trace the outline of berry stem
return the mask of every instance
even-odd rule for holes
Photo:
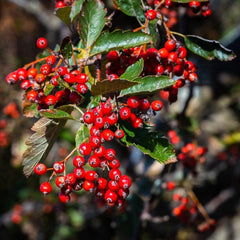
[[[66,162],[74,153],[77,149],[75,147],[71,152],[72,153],[68,153],[70,154],[60,162]]]
[[[45,58],[38,59],[28,64],[24,65],[24,67],[23,68],[27,69],[29,67],[39,62],[43,61],[47,59],[47,57],[43,57]]]
[[[185,35],[178,32],[172,31],[169,32],[172,34],[177,35],[182,37],[183,38],[187,37]]]
[[[188,189],[187,192],[187,193],[192,200],[196,205],[199,211],[205,219],[207,222],[211,219],[210,218],[207,212],[203,206],[200,202],[195,194],[192,190]]]

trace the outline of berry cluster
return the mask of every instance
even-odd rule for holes
[[[188,7],[191,11],[191,13],[195,14],[200,13],[205,17],[211,16],[212,12],[209,8],[209,1],[207,2],[192,1],[188,3],[176,3],[170,0],[164,0],[166,1],[159,0],[151,1],[153,0],[148,0],[147,2],[150,7],[155,9],[151,9],[147,11],[145,15],[148,20],[153,20],[157,18],[162,18],[162,20],[166,23],[169,28],[173,27],[177,22],[177,11],[175,11],[175,8],[181,6]]]
[[[178,159],[183,163],[184,167],[191,169],[194,172],[197,162],[203,163],[205,160],[204,154],[207,152],[207,148],[203,147],[198,147],[193,143],[188,143],[188,144],[181,148],[181,153],[178,154]]]
[[[49,108],[51,106],[57,107],[69,103],[74,103],[79,104],[82,99],[82,95],[87,94],[88,88],[86,84],[88,80],[88,76],[75,69],[76,70],[69,71],[67,67],[61,66],[62,60],[58,55],[58,53],[54,53],[52,50],[47,47],[47,40],[44,38],[39,38],[37,41],[38,48],[43,49],[47,48],[47,50],[52,54],[47,57],[37,60],[35,62],[28,64],[21,68],[9,74],[6,78],[6,82],[9,84],[14,84],[19,82],[22,89],[26,91],[26,97],[28,101],[38,104],[38,110]],[[33,66],[36,64],[40,64],[40,69],[38,73],[37,66]],[[65,88],[62,83],[67,83],[70,87]],[[51,85],[51,91],[48,90]]]
[[[142,58],[144,61],[144,69],[140,76],[154,75],[158,76],[163,75],[169,76],[177,80],[175,84],[167,89],[165,90],[169,91],[169,101],[174,103],[177,99],[178,89],[184,86],[186,81],[195,82],[198,78],[196,72],[196,68],[194,64],[186,59],[187,51],[185,47],[181,46],[181,43],[176,41],[173,39],[168,39],[165,43],[163,48],[157,49],[153,48],[149,48],[146,52],[141,48],[137,47],[118,52],[114,51],[109,52],[107,56],[107,60],[109,61],[106,65],[106,74],[108,79],[110,80],[118,78],[121,74],[125,72],[126,68],[134,63],[138,60]]]

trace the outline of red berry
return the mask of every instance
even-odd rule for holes
[[[109,178],[112,180],[118,181],[120,179],[121,175],[121,171],[118,169],[114,169],[110,170],[109,174]]]
[[[130,97],[129,97],[127,101],[127,104],[129,107],[134,109],[139,107],[140,101],[138,97],[134,96]]]
[[[47,172],[47,168],[45,164],[41,163],[37,164],[34,168],[34,172],[38,175],[43,175]]]
[[[85,173],[85,179],[89,181],[93,181],[98,179],[98,175],[97,172],[96,172],[92,170],[88,171]]]
[[[35,102],[36,98],[37,98],[38,94],[36,91],[32,90],[27,93],[27,97],[28,101],[33,102]]]
[[[46,195],[51,192],[52,188],[49,182],[43,182],[40,186],[40,192],[44,194],[45,195]]]
[[[83,118],[84,122],[86,122],[88,124],[92,124],[95,120],[95,116],[93,112],[88,111],[84,113]]]
[[[45,78],[46,78],[45,75],[41,74],[37,74],[35,78],[35,81],[40,84],[40,83],[44,82]]]
[[[75,168],[73,172],[74,175],[76,179],[83,179],[85,176],[85,170],[82,168]]]
[[[105,122],[103,117],[96,117],[94,124],[95,126],[99,128],[103,128],[105,123]]]
[[[167,189],[169,190],[173,190],[175,187],[175,183],[173,182],[168,182],[167,185]]]
[[[30,80],[23,80],[21,83],[21,89],[25,90],[29,88],[30,86],[31,88],[31,84]]]
[[[73,160],[73,165],[78,168],[83,167],[85,165],[85,161],[84,157],[77,155],[79,156],[75,156]]]
[[[146,99],[141,99],[140,102],[139,108],[143,111],[145,111],[149,109],[150,105],[149,101]]]
[[[81,73],[77,75],[76,79],[77,83],[81,84],[85,84],[88,80],[88,78],[87,74],[83,73]]]
[[[127,187],[126,189],[120,188],[118,191],[118,195],[123,198],[125,199],[129,194],[129,190]]]
[[[69,99],[72,103],[79,104],[81,103],[82,97],[80,95],[75,92],[71,92],[69,95]]]
[[[112,106],[110,102],[108,101],[102,104],[101,105],[101,110],[104,115],[106,115],[110,114],[112,110]]]
[[[89,191],[92,192],[93,191],[95,186],[93,182],[91,181],[85,180],[83,183],[83,188],[85,191]]]
[[[99,178],[97,181],[97,185],[98,183],[97,188],[102,190],[106,189],[107,185],[108,184],[106,179],[104,178]]]
[[[198,77],[196,73],[192,72],[190,74],[189,72],[188,79],[190,82],[193,82],[198,80]]]
[[[57,176],[55,182],[56,186],[60,188],[61,188],[65,185],[64,176]]]
[[[72,173],[70,173],[66,175],[65,178],[65,183],[69,185],[73,185],[76,181],[76,178],[74,174]]]
[[[68,73],[68,71],[66,67],[59,67],[57,71],[60,76],[63,76]]]
[[[42,37],[38,39],[37,42],[37,47],[41,49],[45,49],[47,46],[47,40],[44,38]]]
[[[160,49],[159,49],[158,53],[161,59],[162,58],[164,59],[168,57],[169,53],[167,49],[166,48],[162,48]]]
[[[143,120],[140,118],[135,118],[137,119],[133,120],[132,125],[134,128],[142,128],[143,126]]]
[[[119,129],[115,131],[114,136],[118,139],[122,139],[123,138],[125,134],[123,130]]]
[[[45,104],[49,106],[55,105],[56,101],[57,101],[56,97],[53,95],[48,95],[45,99]]]
[[[127,107],[124,107],[120,109],[120,116],[122,120],[126,120],[130,118],[131,114],[131,110]]]
[[[82,94],[83,94],[87,93],[88,89],[87,85],[85,84],[78,84],[76,87],[77,91]]]
[[[116,154],[115,150],[110,148],[111,149],[107,149],[105,153],[105,158],[110,161],[114,159],[115,159]]]
[[[155,19],[157,14],[156,15],[156,11],[151,9],[152,10],[148,10],[145,15],[148,20],[152,20]]]
[[[101,146],[95,149],[94,150],[94,154],[99,157],[101,157],[105,156],[106,151],[105,147],[101,145]]]
[[[110,51],[107,55],[107,60],[111,62],[117,61],[119,58],[117,51]]]
[[[115,169],[120,167],[120,162],[116,159],[112,160],[109,164],[110,168],[113,168],[111,169],[115,168]]]
[[[108,188],[113,191],[117,191],[119,189],[119,185],[117,181],[114,180],[110,180],[108,183]]]
[[[168,39],[170,40],[166,41],[164,47],[170,52],[174,50],[176,46],[176,41],[172,39]]]
[[[55,162],[53,165],[53,170],[57,173],[62,173],[64,170],[65,169],[64,164],[63,162],[57,161],[59,162]]]
[[[101,141],[100,137],[96,136],[91,136],[89,140],[89,145],[90,143],[91,147],[95,149],[95,148],[100,147],[101,143]]]
[[[55,64],[56,60],[56,57],[53,55],[51,55],[47,57],[46,62],[48,65],[52,65]]]
[[[130,188],[131,184],[131,179],[126,175],[122,175],[119,180],[119,186],[124,189],[126,189]]]
[[[116,202],[118,198],[117,194],[113,191],[111,190],[107,190],[104,196],[105,201],[108,203],[112,203]]]
[[[156,100],[151,103],[151,108],[155,111],[160,111],[162,109],[163,105],[163,104],[160,100]]]
[[[61,192],[60,191],[58,198],[59,196],[59,200],[64,203],[68,203],[70,200],[70,196],[68,194],[64,194]]]
[[[79,146],[79,150],[80,154],[85,156],[90,154],[92,150],[91,145],[88,143],[83,143]]]
[[[41,74],[45,75],[49,75],[51,72],[51,66],[47,64],[45,64],[41,66],[40,70]]]
[[[29,80],[32,80],[36,77],[37,73],[38,73],[36,68],[30,68],[29,70],[28,68],[27,76]]]
[[[88,161],[90,166],[94,168],[98,167],[100,163],[100,162],[99,158],[95,155],[91,155],[93,156],[90,156]]]
[[[110,141],[114,139],[114,133],[109,129],[107,129],[102,132],[102,136],[106,141]]]
[[[18,80],[22,80],[27,79],[27,74],[28,76],[27,71],[27,70],[23,68],[19,68],[16,73],[16,75],[18,79]]]
[[[180,59],[184,59],[187,55],[187,51],[186,48],[185,48],[181,46],[180,46],[177,51],[178,55],[178,56]]]

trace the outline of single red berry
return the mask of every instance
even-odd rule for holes
[[[56,186],[60,188],[64,187],[65,183],[65,181],[64,176],[57,176],[55,182]]]
[[[41,163],[37,164],[34,168],[34,172],[38,175],[43,175],[47,172],[47,168],[45,164]]]
[[[159,75],[163,74],[164,70],[164,67],[160,64],[158,64],[155,69],[155,72]]]
[[[45,195],[49,194],[51,192],[52,188],[49,182],[43,182],[40,186],[40,192]]]
[[[143,111],[145,111],[149,109],[150,105],[149,101],[146,99],[141,99],[140,102],[139,108]]]
[[[36,98],[37,98],[38,94],[36,91],[32,90],[27,93],[27,97],[28,101],[33,102],[35,102]]]
[[[88,111],[84,113],[83,118],[84,122],[88,124],[92,124],[95,120],[95,116],[93,112]]]
[[[118,120],[118,115],[116,113],[112,113],[111,115],[105,117],[104,120],[110,125],[108,126],[112,126],[116,124]]]
[[[98,183],[97,188],[102,190],[106,189],[108,183],[106,179],[101,177],[102,178],[98,178],[97,183],[97,185]]]
[[[90,154],[92,150],[91,145],[88,143],[83,143],[79,146],[79,150],[80,154],[85,156]]]
[[[176,41],[172,39],[170,39],[166,41],[164,45],[165,48],[170,52],[174,50],[176,46]]]
[[[105,122],[103,117],[96,117],[94,124],[95,126],[99,128],[103,128],[105,123]]]
[[[76,88],[79,93],[83,94],[87,93],[88,89],[88,88],[86,84],[77,84]]]
[[[128,98],[127,103],[127,104],[129,107],[134,109],[139,107],[140,102],[139,98],[135,96],[132,96]]]
[[[131,184],[131,179],[126,175],[122,175],[119,180],[119,186],[124,189],[126,189],[130,188]]]
[[[148,20],[154,20],[156,17],[157,16],[156,11],[151,9],[152,10],[148,10],[145,15]]]
[[[53,95],[50,95],[46,96],[45,100],[45,104],[49,106],[55,105],[55,104],[57,100],[55,96]]]
[[[163,59],[168,58],[169,53],[167,49],[166,48],[163,48],[159,49],[158,53],[161,59],[162,58]]]
[[[95,186],[93,182],[91,181],[85,180],[83,183],[83,188],[85,191],[89,191],[92,192],[93,191]]]
[[[177,217],[181,215],[182,212],[180,208],[179,207],[175,207],[173,210],[173,215]]]
[[[100,162],[99,157],[95,156],[97,155],[92,155],[91,157],[90,155],[88,162],[91,167],[95,168],[99,166]]]
[[[51,66],[47,64],[45,64],[41,66],[40,70],[41,74],[45,75],[49,75],[51,72]]]
[[[90,129],[90,135],[92,136],[96,136],[100,137],[101,133],[101,132],[98,127],[94,126],[93,125]]]
[[[114,133],[109,129],[105,129],[102,133],[102,137],[105,139],[103,140],[110,141],[114,139]]]
[[[41,49],[45,49],[46,48],[48,43],[47,42],[46,38],[41,37],[41,39],[40,37],[37,41],[37,47]]]
[[[46,76],[42,74],[37,74],[35,78],[35,81],[40,84],[40,83],[44,82],[44,81],[46,78]]]
[[[130,118],[131,114],[131,111],[128,107],[124,107],[120,109],[120,117],[122,120],[126,120]]]
[[[117,129],[119,130],[116,130],[114,134],[115,138],[120,139],[122,139],[123,138],[125,134],[123,130],[121,129]]]
[[[119,189],[119,185],[117,181],[114,180],[110,180],[108,183],[108,188],[113,191],[117,191]]]
[[[29,80],[33,80],[36,76],[38,72],[37,73],[37,69],[33,67],[34,68],[29,68],[27,72],[27,76]]]
[[[96,172],[92,170],[85,172],[85,179],[89,181],[94,181],[98,179],[98,175],[97,172]]]
[[[76,181],[76,178],[74,174],[72,173],[70,173],[66,175],[65,178],[65,183],[69,185],[73,185]]]
[[[63,162],[57,161],[59,162],[55,162],[53,165],[53,170],[57,173],[62,173],[64,170],[65,169],[64,164]]]
[[[95,149],[94,149],[93,153],[94,151],[94,155],[99,156],[97,157],[101,157],[105,156],[106,151],[105,147],[101,145],[101,146]]]
[[[56,57],[53,55],[51,55],[47,57],[46,62],[48,65],[52,65],[55,64],[56,60]]]
[[[143,120],[140,118],[134,118],[136,119],[132,121],[132,126],[135,128],[142,128],[143,126]]]
[[[110,161],[113,161],[111,160],[115,159],[116,153],[114,149],[110,148],[106,150],[105,154],[105,158]]]
[[[58,196],[60,201],[64,203],[68,203],[70,200],[70,196],[62,193],[61,191]]]
[[[183,74],[184,70],[185,69],[181,66],[183,65],[176,65],[175,67],[174,65],[173,71],[174,75],[179,76],[181,76]]]
[[[195,13],[199,12],[199,11],[201,7],[201,3],[197,1],[193,1],[189,2],[189,5],[193,12]]]
[[[101,138],[97,136],[91,136],[89,140],[89,143],[93,149],[100,147],[101,143]]]
[[[81,84],[85,84],[88,80],[88,78],[87,74],[83,73],[81,73],[77,75],[76,79],[77,83]]]
[[[18,79],[16,73],[17,72],[12,72],[14,73],[9,73],[6,78],[5,81],[6,79],[7,84],[11,84],[9,85],[14,84],[18,81]]]
[[[22,80],[27,79],[27,74],[28,76],[27,71],[27,70],[23,68],[19,68],[16,73],[18,80]]]
[[[184,59],[187,55],[187,51],[186,48],[185,48],[181,46],[177,49],[178,56],[180,59]]]
[[[156,100],[151,103],[151,108],[155,111],[160,111],[162,109],[163,105],[163,104],[160,100]]]
[[[83,179],[85,176],[85,170],[82,168],[75,168],[73,171],[73,173],[76,179]]]
[[[193,82],[198,80],[198,77],[196,73],[195,72],[191,72],[190,74],[189,72],[188,79],[190,82]]]
[[[109,178],[112,180],[118,181],[120,179],[121,175],[121,171],[118,169],[114,169],[110,170],[109,174]]]
[[[78,155],[74,157],[73,161],[73,165],[78,168],[83,167],[85,165],[85,161],[84,157]]]
[[[171,63],[175,63],[177,59],[178,56],[176,52],[171,52],[170,54],[169,52],[168,58],[168,62]]]
[[[72,103],[79,104],[81,103],[82,98],[79,94],[75,92],[71,92],[69,95],[69,99]]]
[[[118,195],[124,199],[128,197],[127,196],[129,195],[129,190],[127,187],[126,189],[120,188],[118,191]]]
[[[62,102],[61,103],[66,101],[67,99],[67,95],[65,91],[63,90],[59,90],[61,91],[57,91],[55,94],[55,96],[58,102]]]
[[[120,167],[120,163],[119,160],[115,159],[111,161],[110,162],[109,164],[110,168],[115,169],[119,168]]]
[[[21,89],[26,90],[30,87],[31,87],[31,83],[30,80],[23,80],[21,83],[21,87],[20,85]]]
[[[74,84],[76,82],[76,78],[74,74],[70,73],[66,73],[66,75],[65,73],[63,77],[65,81],[66,82],[70,84]]]
[[[115,203],[116,202],[118,198],[117,194],[113,191],[111,190],[107,190],[104,196],[105,201],[108,203]]]
[[[101,110],[104,115],[109,115],[112,111],[112,106],[110,102],[108,101],[106,102],[101,104]]]
[[[175,183],[173,182],[168,182],[167,185],[167,189],[169,190],[173,190],[175,187]]]

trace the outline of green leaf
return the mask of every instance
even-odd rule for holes
[[[88,140],[90,136],[90,132],[88,128],[85,124],[84,125],[83,123],[77,132],[77,133],[75,137],[75,145],[78,152],[79,150],[79,146],[83,143],[87,141],[88,141]]]
[[[148,34],[150,34],[152,36],[152,40],[155,47],[157,46],[158,38],[159,34],[157,25],[158,19],[156,19],[149,21],[149,23],[147,28]],[[160,35],[161,37],[163,36],[161,35]]]
[[[44,90],[45,97],[46,96],[47,96],[51,93],[54,88],[54,85],[52,84],[48,84]]]
[[[145,21],[145,15],[143,10],[141,6],[141,0],[114,0],[115,5],[125,14],[129,16],[133,16],[137,18],[141,23],[144,23]]]
[[[139,82],[140,83],[134,86],[133,86],[121,91],[120,96],[136,94],[147,94],[155,92],[173,85],[177,82],[171,79],[167,76],[147,76],[143,78],[137,78],[133,81]]]
[[[172,0],[172,2],[183,3],[188,3],[194,0]],[[209,2],[209,0],[196,0],[199,2]]]
[[[108,52],[112,50],[119,50],[127,48],[129,48],[137,46],[151,42],[152,39],[150,35],[141,32],[137,32],[125,31],[127,32],[117,31],[111,32],[105,31],[107,32],[103,32],[93,45],[91,50],[90,51],[90,56],[91,56],[105,52]]]
[[[173,147],[168,141],[165,137],[163,137],[161,133],[157,132],[150,132],[145,128],[139,129],[135,129],[131,126],[129,124],[125,124],[120,126],[125,133],[125,137],[120,140],[128,146],[134,146],[136,147],[145,154],[146,154],[157,160],[158,162],[163,163],[167,163],[171,158],[172,160],[175,156],[174,149]]]
[[[138,84],[138,82],[125,80],[121,79],[115,79],[111,81],[107,79],[104,80],[99,82],[98,82],[94,85],[92,85],[92,89],[91,90],[92,95],[95,96],[100,95],[107,94],[120,91],[124,89],[128,88],[134,85]]]
[[[140,59],[140,60],[133,64],[129,66],[126,70],[126,71],[118,78],[127,80],[131,81],[137,78],[141,73],[143,71],[144,63],[143,59]]]
[[[59,19],[63,22],[70,28],[71,24],[70,14],[71,12],[71,6],[67,6],[67,7],[60,8],[56,10],[56,14]]]
[[[36,164],[37,164],[41,161],[45,160],[55,141],[59,133],[64,126],[67,120],[63,119],[49,119],[44,117],[39,120],[33,125],[32,129],[35,133],[31,136],[30,136],[26,142],[26,144],[28,147],[26,151],[24,152],[23,157],[23,171],[26,177],[30,176]]]
[[[222,61],[229,61],[233,60],[236,56],[234,52],[231,50],[226,48],[217,41],[213,40],[208,40],[198,36],[190,35],[188,35],[184,37],[184,42],[185,40],[186,47],[194,53],[208,60],[212,60],[216,58]]]
[[[106,13],[104,9],[104,6],[101,1],[97,0],[87,0],[89,1],[85,1],[79,19],[79,25],[78,25],[81,38],[85,44],[86,48],[89,48],[94,43],[101,33],[104,26],[106,22],[105,17]]]
[[[53,119],[67,119],[74,120],[73,116],[65,111],[57,109],[48,109],[44,110],[41,110],[40,113],[42,116]]]
[[[84,0],[75,0],[71,6],[71,10],[70,17],[71,21],[74,21],[77,16],[80,12],[82,8],[82,3],[83,5]]]
[[[64,38],[61,43],[60,50],[61,54],[66,58],[69,59],[71,58],[73,53],[73,49],[71,40],[72,39],[68,36]]]

